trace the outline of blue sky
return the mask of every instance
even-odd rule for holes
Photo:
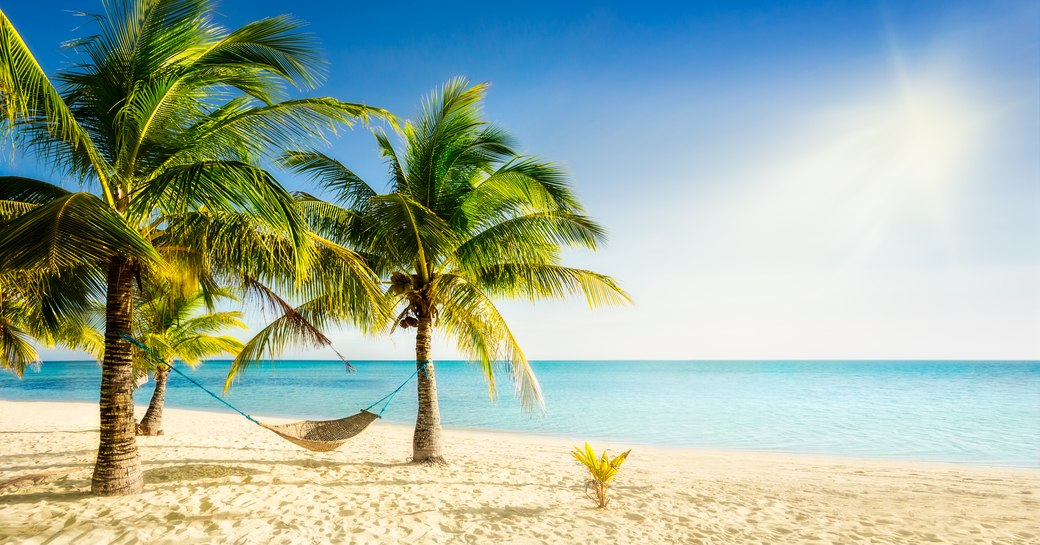
[[[317,93],[377,105],[408,117],[428,90],[455,75],[492,82],[487,117],[512,131],[528,152],[565,165],[590,211],[611,231],[611,243],[596,255],[573,254],[570,262],[612,274],[634,295],[636,306],[591,313],[580,302],[503,305],[530,358],[1040,358],[1040,26],[1040,7],[1034,2],[634,2],[588,5],[575,3],[375,4],[225,0],[218,10],[228,26],[291,11],[321,38],[331,64],[329,80]],[[82,31],[67,10],[98,11],[97,1],[0,1],[1,6],[51,73],[65,62],[58,44]],[[373,183],[384,175],[367,130],[357,129],[336,141],[331,152]],[[339,349],[351,358],[410,358],[410,338],[364,339],[346,329],[334,335]],[[18,174],[41,174],[33,162],[16,157],[2,168]],[[452,358],[452,347],[440,343],[437,354]],[[305,187],[303,181],[285,178],[291,188]]]

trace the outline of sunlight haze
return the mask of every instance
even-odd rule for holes
[[[331,62],[329,81],[315,93],[384,107],[406,119],[414,114],[424,93],[456,74],[490,83],[488,117],[513,133],[527,152],[565,165],[590,213],[610,231],[610,242],[597,253],[570,252],[567,262],[613,275],[633,297],[634,306],[589,311],[580,299],[534,305],[510,301],[502,310],[530,359],[1020,359],[1040,357],[1040,7],[1036,2],[981,2],[847,3],[841,11],[829,3],[623,4],[585,8],[534,3],[522,14],[494,4],[447,20],[418,8],[384,13],[374,7],[337,7],[320,2],[223,1],[227,25],[289,10],[321,37]],[[64,65],[57,43],[84,21],[63,10],[90,8],[95,2],[2,2],[49,73]],[[412,332],[371,339],[345,328],[332,334],[337,349],[352,360],[414,358]],[[334,141],[329,151],[376,187],[385,187],[386,173],[368,129],[358,127]],[[9,167],[13,174],[45,176],[46,168],[16,155]],[[434,347],[439,359],[457,358],[454,348],[441,341]],[[44,350],[44,360],[82,357],[69,351]],[[286,358],[327,358],[331,351],[287,353]],[[309,182],[285,175],[286,186],[302,190]]]

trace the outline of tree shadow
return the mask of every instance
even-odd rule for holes
[[[10,434],[34,434],[41,435],[55,433],[99,433],[100,429],[79,429],[77,430],[56,430],[34,431],[24,431],[4,430],[0,430],[0,436]]]
[[[264,473],[257,469],[239,466],[231,466],[224,464],[185,464],[183,465],[166,466],[145,470],[143,476],[146,484],[158,484],[180,482],[187,482],[211,479],[225,479],[231,477],[245,477]]]
[[[84,462],[76,462],[75,457],[86,455],[96,455],[97,451],[93,449],[58,452],[52,451],[44,453],[12,454],[3,456],[2,461],[5,463],[0,463],[0,472],[9,473],[28,470],[41,471],[64,468],[82,466]],[[38,463],[23,465],[7,465],[6,462],[17,462],[21,460],[30,460]],[[53,458],[54,463],[46,463]]]
[[[220,465],[230,463],[244,464],[260,466],[287,466],[316,469],[325,468],[348,468],[365,467],[382,468],[405,467],[412,466],[410,462],[388,463],[366,461],[356,462],[309,458],[281,459],[232,459],[176,458],[169,459],[153,459],[144,461],[143,465],[165,465],[178,463],[183,464],[189,463],[202,464],[216,464]]]
[[[385,485],[390,486],[401,486],[424,485],[442,487],[453,486],[472,487],[480,489],[485,489],[497,487],[512,489],[533,488],[553,490],[559,487],[555,485],[539,483],[494,482],[490,481],[426,481],[404,478],[397,479],[384,479],[380,480],[362,479],[355,481],[348,481],[340,479],[321,482],[304,481],[296,482],[282,481],[278,484],[291,485],[316,484],[328,487],[357,487]]]
[[[81,501],[94,497],[87,489],[82,490],[73,490],[58,492],[45,492],[4,494],[0,495],[0,506],[4,505],[33,504],[44,501],[50,503],[64,503]],[[86,487],[89,488],[89,480]]]
[[[138,447],[142,450],[149,449],[160,449],[177,448],[207,450],[218,450],[222,451],[231,450],[249,451],[254,452],[259,450],[276,453],[293,452],[300,452],[299,448],[272,448],[221,446],[186,444],[172,443],[157,445],[139,443]],[[138,436],[138,441],[140,438],[149,436]]]
[[[377,468],[386,468],[409,467],[415,465],[411,462],[407,461],[400,462],[362,462],[351,464],[352,465]]]
[[[551,507],[529,507],[507,506],[498,507],[486,506],[484,507],[463,507],[452,509],[441,510],[440,512],[446,515],[459,516],[466,515],[484,517],[493,517],[499,519],[538,517],[551,510]]]

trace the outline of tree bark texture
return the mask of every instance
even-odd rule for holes
[[[425,311],[418,319],[416,342],[416,366],[420,369],[417,375],[418,389],[418,410],[413,440],[413,463],[444,463],[441,446],[441,426],[436,386],[434,365],[431,357],[432,317]]]
[[[133,268],[129,260],[121,257],[113,257],[108,266],[107,288],[105,346],[100,393],[100,443],[90,489],[94,494],[104,496],[127,495],[140,493],[143,487],[143,478],[135,435],[136,427],[132,394],[134,389],[131,344],[120,337],[121,333],[132,334],[133,304]]]
[[[147,410],[145,414],[137,428],[137,435],[152,436],[163,435],[162,426],[162,418],[169,368],[161,364],[156,371],[154,376],[155,384],[154,390]]]

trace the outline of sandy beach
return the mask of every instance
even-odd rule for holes
[[[164,437],[138,438],[147,481],[143,495],[100,499],[89,495],[90,468],[97,445],[98,409],[89,403],[0,402],[0,516],[0,544],[178,543],[514,543],[518,544],[607,543],[659,544],[788,543],[887,543],[1028,544],[1040,540],[1040,471],[759,453],[733,453],[637,446],[617,479],[610,508],[599,511],[583,493],[584,470],[568,456],[569,447],[581,440],[446,429],[448,467],[417,467],[409,464],[411,428],[380,422],[338,451],[321,455],[301,450],[237,416],[167,408]],[[634,446],[595,444],[596,448],[626,449]]]

